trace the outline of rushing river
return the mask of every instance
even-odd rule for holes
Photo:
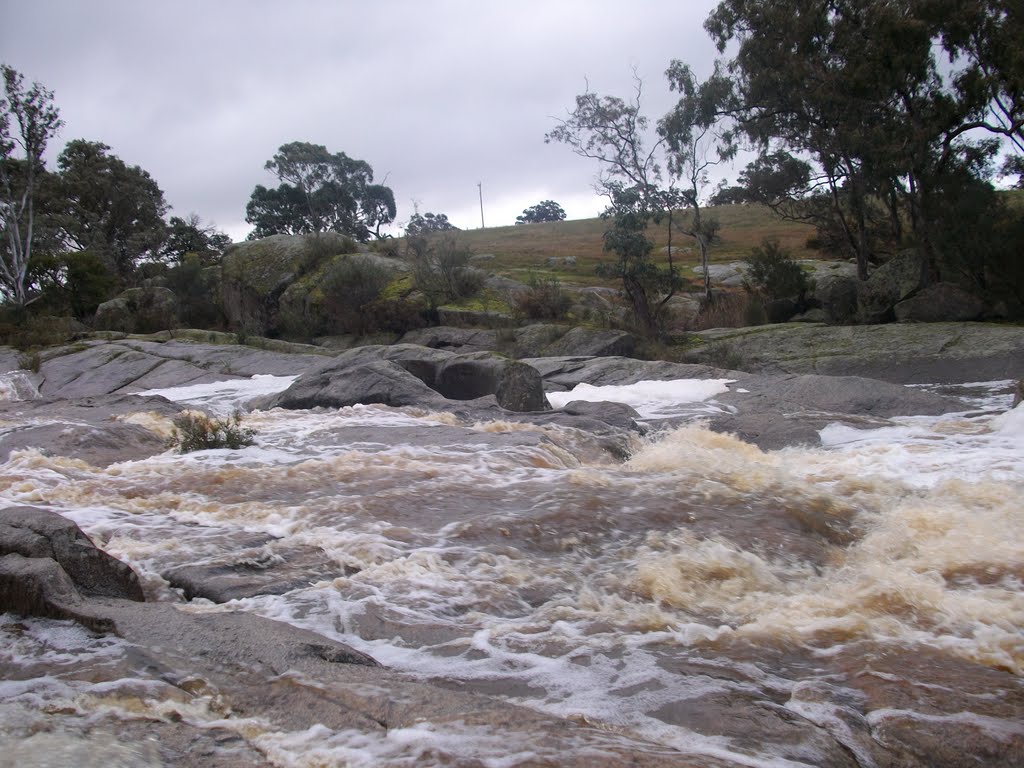
[[[58,510],[141,575],[150,597],[181,601],[160,574],[180,564],[237,559],[286,566],[296,552],[316,551],[328,570],[281,595],[260,595],[220,605],[194,599],[189,611],[250,611],[334,637],[413,677],[495,696],[682,752],[751,766],[884,765],[864,734],[948,731],[997,745],[1024,744],[1021,677],[1024,667],[1024,406],[1009,411],[1009,381],[954,388],[973,410],[941,417],[897,419],[870,431],[835,425],[822,430],[823,447],[765,452],[694,423],[637,439],[629,460],[613,458],[593,437],[570,429],[495,422],[465,425],[448,415],[372,406],[326,411],[260,411],[247,416],[258,443],[244,450],[162,455],[103,468],[29,451],[16,452],[0,469],[0,504],[37,504]],[[125,704],[88,675],[62,676],[64,665],[103,664],[125,652],[117,639],[94,636],[65,622],[27,621],[0,615],[0,663],[32,672],[0,684],[0,718],[10,754],[56,754],[92,720],[174,716],[231,727],[215,708],[149,691]],[[237,731],[274,765],[414,765],[417,740],[448,739],[446,749],[494,766],[514,764],[497,735],[424,732],[378,741],[323,728],[276,733],[248,723]],[[716,382],[665,382],[574,395],[631,402],[648,418],[715,407]],[[290,378],[259,377],[251,381],[160,391],[167,398],[227,411],[251,396],[284,388]],[[118,764],[124,744],[92,744],[105,766]],[[171,424],[158,416],[136,414],[138,422],[168,433]],[[159,764],[139,746],[135,764]],[[39,722],[63,717],[60,733]]]

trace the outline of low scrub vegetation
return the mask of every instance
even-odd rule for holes
[[[802,299],[810,288],[808,277],[801,267],[792,257],[790,252],[780,247],[778,241],[766,240],[759,246],[754,248],[746,261],[749,265],[748,278],[750,289],[768,301],[786,298]]]
[[[513,293],[510,303],[516,314],[530,320],[558,320],[566,317],[572,304],[569,294],[563,289],[561,281],[557,276],[530,274],[526,289]]]
[[[241,414],[237,411],[228,419],[217,419],[202,413],[188,411],[178,415],[173,421],[174,428],[168,445],[182,454],[209,449],[239,449],[254,444],[255,431],[242,425]]]

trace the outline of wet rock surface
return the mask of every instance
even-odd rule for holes
[[[828,326],[813,324],[788,324],[735,329],[716,329],[692,334],[700,343],[687,352],[687,358],[693,363],[708,363],[725,358],[744,371],[773,374],[786,373],[859,376],[904,384],[929,383],[961,383],[1019,378],[1024,365],[1024,329],[1017,325],[942,322],[938,323],[900,323],[864,326]]]

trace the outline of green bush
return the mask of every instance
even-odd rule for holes
[[[748,279],[751,288],[769,301],[785,298],[793,298],[802,299],[810,288],[807,276],[798,263],[793,260],[789,252],[781,248],[777,241],[766,240],[759,246],[754,248],[746,260],[749,266]]]
[[[371,315],[366,309],[379,300],[393,278],[394,274],[392,269],[364,256],[343,256],[326,270],[321,281],[326,328],[329,333],[365,333],[374,329]]]
[[[174,428],[168,446],[174,448],[182,454],[201,450],[226,448],[237,449],[254,444],[255,430],[242,426],[240,413],[236,411],[229,419],[220,420],[197,412],[183,412],[173,419]]]
[[[468,265],[473,253],[460,245],[456,237],[436,235],[432,237],[416,236],[407,238],[407,249],[413,268],[413,281],[415,288],[425,296],[432,310],[444,304],[473,296],[483,288],[486,278],[483,272]]]
[[[23,370],[27,370],[33,373],[38,373],[41,366],[41,357],[38,350],[21,352],[18,357],[18,367]]]
[[[562,289],[561,281],[555,276],[541,276],[530,274],[526,291],[518,291],[511,296],[511,303],[515,311],[525,317],[532,320],[556,320],[564,318],[568,313],[572,303],[570,297]]]

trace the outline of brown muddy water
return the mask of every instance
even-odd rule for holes
[[[975,398],[971,413],[899,420],[867,432],[834,425],[823,430],[824,447],[765,452],[695,424],[637,440],[630,460],[616,460],[587,435],[567,429],[495,422],[463,426],[454,417],[380,407],[250,414],[258,445],[242,450],[171,454],[101,468],[32,451],[16,452],[0,469],[0,504],[46,505],[74,520],[101,546],[139,571],[150,596],[198,612],[246,611],[292,623],[349,644],[394,669],[450,689],[480,692],[626,736],[667,753],[752,766],[1015,765],[1024,753],[1024,407],[1010,412],[1005,382],[958,390]],[[377,737],[316,725],[288,732],[224,712],[210,686],[177,687],[132,666],[129,644],[57,621],[0,616],[0,765],[89,765],[161,765],[158,745],[147,740],[144,723],[157,719],[186,723],[225,764],[320,765],[424,765],[437,761],[501,767],[558,758],[483,729],[424,725]],[[184,598],[161,575],[178,565],[246,562],[295,582],[289,591],[217,604]],[[181,397],[228,407],[233,395],[183,391]],[[171,426],[154,415],[129,417],[163,431]],[[316,568],[295,553],[316,552]]]

